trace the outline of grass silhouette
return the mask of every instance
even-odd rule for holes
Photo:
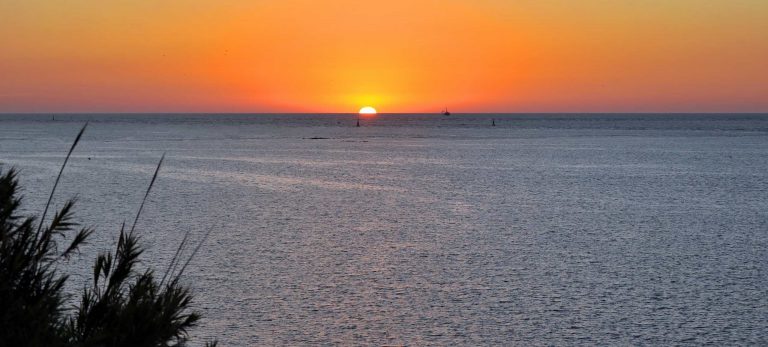
[[[188,332],[200,319],[200,314],[189,309],[193,298],[189,289],[180,282],[184,270],[201,246],[210,232],[205,235],[179,271],[174,273],[188,239],[188,232],[175,254],[168,269],[159,281],[151,268],[140,272],[136,269],[144,251],[139,242],[140,238],[134,231],[144,205],[162,165],[162,157],[157,167],[129,231],[123,222],[114,252],[99,254],[94,263],[91,283],[86,285],[74,310],[64,309],[67,296],[62,289],[69,276],[61,271],[59,265],[78,251],[92,233],[92,229],[82,227],[73,221],[75,200],[68,200],[54,215],[46,226],[45,218],[65,167],[88,124],[79,132],[62,165],[38,224],[35,217],[20,215],[22,200],[19,194],[18,172],[13,169],[0,173],[0,346],[185,346],[188,338]],[[215,346],[215,342],[205,345]]]

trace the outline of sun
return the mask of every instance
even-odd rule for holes
[[[375,108],[369,106],[365,106],[360,109],[359,114],[364,115],[373,115],[377,114],[377,112]]]

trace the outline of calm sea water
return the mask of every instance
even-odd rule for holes
[[[120,222],[132,219],[158,159],[166,151],[166,161],[138,228],[148,249],[146,262],[162,271],[186,231],[197,240],[208,230],[214,230],[186,275],[204,319],[193,333],[197,342],[216,337],[226,346],[269,345],[698,345],[708,343],[719,345],[768,344],[768,115],[380,115],[354,127],[356,115],[56,115],[0,115],[0,169],[21,168],[27,209],[39,212],[71,141],[84,120],[92,121],[63,176],[56,203],[77,195],[79,220],[99,230],[81,256],[67,265],[77,273],[70,286],[87,279],[93,253],[113,247]]]

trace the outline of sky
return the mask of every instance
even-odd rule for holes
[[[373,106],[380,112],[438,112],[447,106],[452,112],[768,112],[768,1],[762,0],[315,0],[0,0],[0,112],[356,112],[361,106]]]

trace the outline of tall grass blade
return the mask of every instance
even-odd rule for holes
[[[133,235],[134,230],[139,219],[144,206],[150,192],[155,182],[165,157],[165,152],[158,163],[153,176],[140,205],[136,215],[135,219],[131,228],[128,235]]]
[[[162,278],[160,284],[161,288],[169,274],[173,272],[177,266],[179,257],[185,246],[189,236],[190,232],[188,230],[184,236],[175,253],[167,269]]]
[[[40,221],[36,233],[39,234],[41,230],[47,213],[51,203],[58,184],[68,161],[73,151],[79,142],[85,130],[88,125],[88,122],[86,122],[81,129],[77,135],[64,161],[56,178],[55,182],[48,199],[43,212],[40,218]]]
[[[197,253],[201,247],[205,242],[209,236],[210,234],[214,229],[215,228],[211,227],[198,244],[193,251],[186,262],[180,270],[178,274],[176,276],[177,279],[181,277],[185,270]]]

